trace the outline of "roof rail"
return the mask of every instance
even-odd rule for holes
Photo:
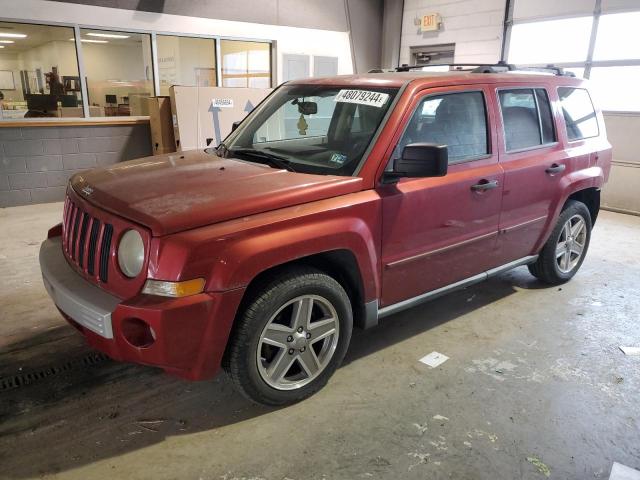
[[[550,73],[554,75],[574,77],[575,73],[566,71],[562,67],[557,67],[551,64],[543,67],[529,67],[525,66],[521,67],[501,61],[494,64],[462,64],[458,63],[444,64],[412,65],[412,66],[404,64],[395,69],[396,72],[407,72],[413,70],[421,69],[427,67],[448,67],[453,71],[468,71],[472,73],[501,73],[515,71],[527,71],[545,73]]]
[[[464,63],[437,64],[419,65],[412,65],[412,66],[405,64],[394,69],[398,72],[406,72],[411,70],[424,68],[427,67],[448,67],[452,70],[471,71],[478,73],[495,73],[513,70],[516,67],[505,62],[499,62],[495,64]]]
[[[538,72],[543,73],[551,73],[555,75],[560,76],[575,77],[574,73],[569,71],[565,71],[563,68],[555,66],[553,64],[549,64],[543,67],[533,66],[535,67],[527,67],[525,66],[521,67],[517,67],[517,70],[526,71]]]

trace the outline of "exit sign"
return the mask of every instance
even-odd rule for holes
[[[432,14],[423,15],[421,25],[421,31],[423,32],[432,31],[436,31],[440,29],[441,21],[441,16],[437,13],[430,13]]]

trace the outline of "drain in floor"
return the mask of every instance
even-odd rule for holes
[[[67,371],[75,369],[79,367],[90,367],[104,362],[110,358],[106,355],[95,351],[86,355],[68,361],[63,364],[56,366],[47,367],[36,371],[8,376],[0,379],[0,391],[13,389],[32,384]]]

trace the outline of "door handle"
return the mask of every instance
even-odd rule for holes
[[[549,167],[545,170],[547,174],[553,175],[554,174],[562,172],[566,169],[566,165],[554,163]]]
[[[498,187],[498,182],[497,180],[493,180],[489,181],[490,180],[483,179],[478,183],[474,185],[471,186],[471,190],[476,192],[480,192],[493,189]]]

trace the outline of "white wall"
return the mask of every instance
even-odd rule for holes
[[[503,23],[505,8],[505,0],[405,0],[402,30],[400,64],[410,64],[410,47],[452,43],[455,43],[455,62],[493,63],[499,60],[502,42]],[[444,27],[441,31],[421,33],[420,28],[413,23],[415,19],[430,13],[440,13]]]
[[[289,53],[308,55],[321,55],[338,57],[338,74],[353,74],[349,32],[342,32],[261,24],[135,11],[75,4],[67,4],[42,0],[20,0],[19,2],[11,0],[6,2],[8,8],[4,13],[13,19],[49,22],[75,23],[112,29],[123,29],[153,30],[168,33],[187,33],[261,40],[271,40],[276,42],[277,67],[276,76],[277,83],[282,82],[282,55]]]
[[[604,207],[640,214],[640,113],[609,112],[604,114],[608,138],[613,147],[613,158],[614,162],[609,181],[603,190],[602,201]]]

